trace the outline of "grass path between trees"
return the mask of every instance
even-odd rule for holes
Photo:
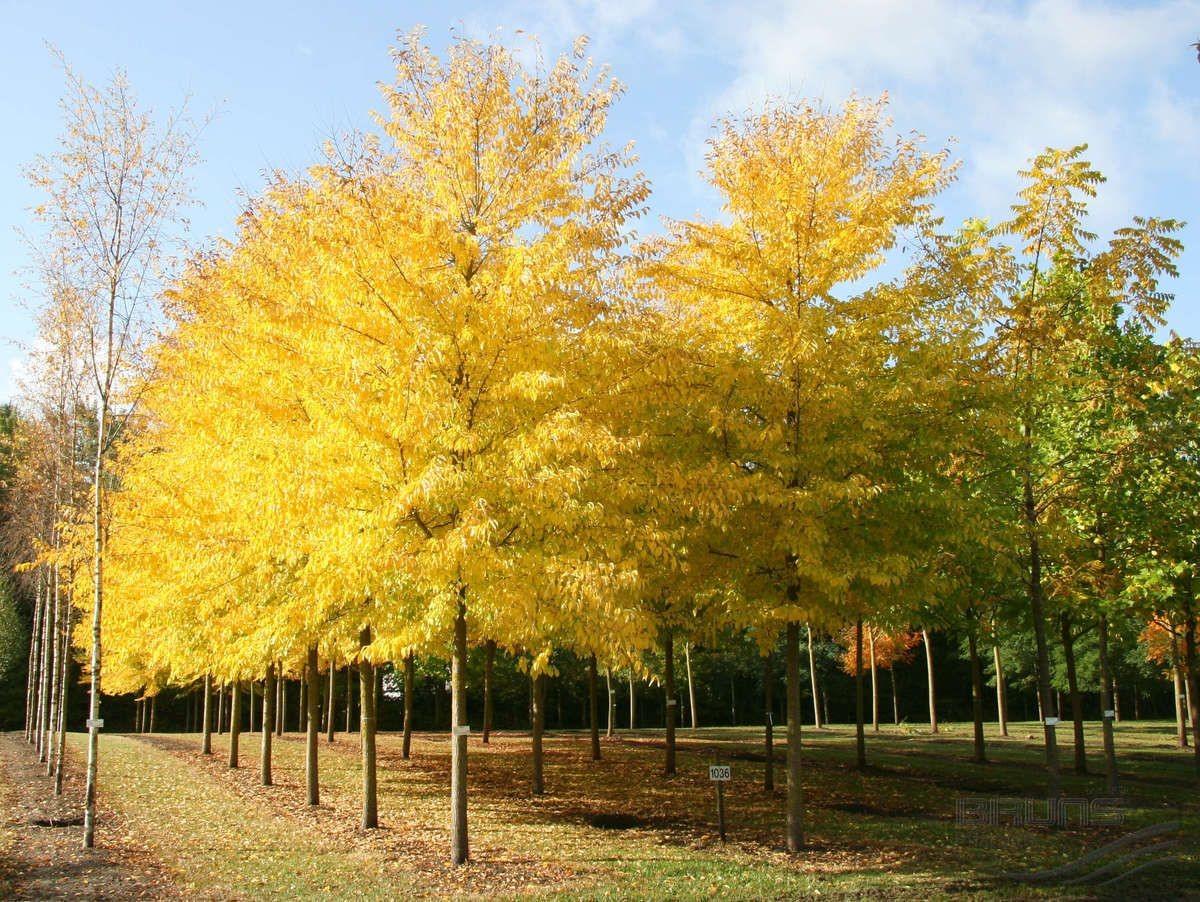
[[[341,733],[332,747],[321,738],[321,806],[312,810],[304,803],[302,738],[293,733],[276,742],[275,787],[257,785],[258,734],[243,735],[241,769],[227,769],[227,736],[214,737],[214,756],[201,757],[196,735],[104,736],[100,843],[110,854],[168,878],[170,890],[151,877],[146,890],[193,898],[358,898],[549,895],[576,898],[792,898],[805,895],[840,896],[1170,898],[1200,894],[1200,798],[1188,754],[1174,749],[1169,725],[1121,725],[1118,739],[1126,781],[1121,824],[1083,825],[1074,816],[1067,828],[956,825],[956,799],[1036,799],[1041,788],[1040,753],[1032,724],[1014,724],[1010,739],[989,738],[992,763],[982,768],[969,762],[969,733],[955,724],[935,738],[914,727],[868,734],[871,766],[865,773],[853,769],[853,730],[844,726],[805,733],[805,783],[809,848],[797,857],[782,852],[784,768],[776,769],[776,794],[763,792],[761,729],[682,730],[678,776],[662,778],[661,733],[626,733],[604,744],[604,761],[591,763],[585,736],[567,733],[547,738],[546,796],[530,797],[528,736],[500,733],[487,748],[472,737],[470,768],[472,862],[459,869],[448,864],[448,742],[439,734],[417,734],[411,761],[401,760],[398,735],[379,736],[380,831],[358,830],[358,737]],[[1003,873],[1060,865],[1143,826],[1181,820],[1180,844],[1144,870],[1105,888],[1031,886],[1003,878]],[[720,760],[734,769],[726,799],[730,843],[719,843],[707,765]],[[1102,777],[1066,778],[1067,795],[1085,800],[1104,796]],[[73,767],[78,769],[82,738],[72,735]],[[9,738],[5,752],[28,752],[18,738]],[[1103,762],[1093,754],[1088,765],[1097,774]]]

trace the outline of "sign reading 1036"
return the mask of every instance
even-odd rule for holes
[[[710,781],[719,782],[727,782],[731,780],[731,766],[727,765],[711,765],[709,768],[709,775]]]

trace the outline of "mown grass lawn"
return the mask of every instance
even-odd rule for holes
[[[604,761],[590,762],[585,735],[556,733],[547,740],[546,796],[530,796],[528,736],[502,732],[486,747],[472,736],[470,760],[471,864],[457,869],[448,864],[448,743],[440,734],[417,734],[412,760],[401,760],[397,734],[379,736],[380,831],[358,830],[358,738],[341,734],[331,747],[321,740],[322,805],[312,810],[304,803],[302,738],[293,733],[276,742],[275,787],[257,786],[258,734],[243,735],[241,770],[226,769],[227,736],[214,737],[214,756],[202,758],[197,736],[104,737],[101,841],[133,843],[166,863],[186,895],[375,898],[425,894],[506,897],[541,893],[576,898],[775,898],[819,894],[824,896],[1089,897],[1175,898],[1200,892],[1200,797],[1190,754],[1176,749],[1170,724],[1121,724],[1118,734],[1124,793],[1121,825],[1086,826],[1073,817],[1067,828],[956,825],[956,799],[968,798],[1036,799],[1045,794],[1037,725],[1013,724],[1008,740],[989,734],[989,765],[970,763],[969,725],[947,725],[936,738],[916,726],[867,734],[870,766],[864,773],[853,768],[853,729],[843,726],[804,732],[807,850],[795,856],[783,851],[783,750],[777,741],[776,793],[763,792],[761,729],[681,730],[678,776],[662,777],[662,733],[624,731],[604,745]],[[1174,819],[1182,821],[1181,844],[1146,869],[1106,887],[1031,886],[1003,875],[1061,864],[1141,827]],[[708,763],[731,763],[734,776],[727,793],[728,844],[719,843]],[[1065,795],[1088,800],[1105,796],[1099,753],[1088,756],[1093,776],[1064,775]],[[1091,729],[1087,741],[1099,752],[1099,730]],[[1062,759],[1069,772],[1071,745],[1067,743]]]

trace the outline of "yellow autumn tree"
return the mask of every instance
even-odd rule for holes
[[[899,537],[908,466],[936,472],[944,456],[918,437],[927,428],[947,425],[958,398],[956,360],[970,361],[979,338],[956,275],[949,291],[936,292],[933,270],[968,271],[974,256],[969,236],[948,244],[935,238],[929,202],[953,176],[945,154],[925,152],[918,137],[889,138],[884,101],[849,100],[839,111],[804,103],[773,102],[745,118],[722,121],[708,148],[708,179],[723,197],[720,220],[673,223],[670,235],[653,248],[657,258],[649,272],[670,313],[678,359],[687,367],[689,405],[700,415],[673,439],[687,465],[677,468],[695,507],[723,520],[720,543],[710,551],[735,559],[743,624],[786,630],[788,739],[788,846],[801,848],[799,629],[801,622],[836,623],[862,615],[862,600],[908,579],[916,567],[912,542]],[[927,245],[906,275],[883,282],[871,279],[906,229]]]

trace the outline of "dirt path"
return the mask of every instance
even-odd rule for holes
[[[33,821],[52,817],[56,820],[80,818],[84,791],[78,767],[69,767],[62,797],[53,796],[53,783],[20,733],[0,734],[0,798],[3,804],[3,819],[0,823],[0,897],[15,899],[150,899],[167,898],[173,885],[169,877],[151,861],[117,845],[85,852],[82,848],[82,826],[38,826]],[[124,835],[110,826],[107,832],[110,837]]]

